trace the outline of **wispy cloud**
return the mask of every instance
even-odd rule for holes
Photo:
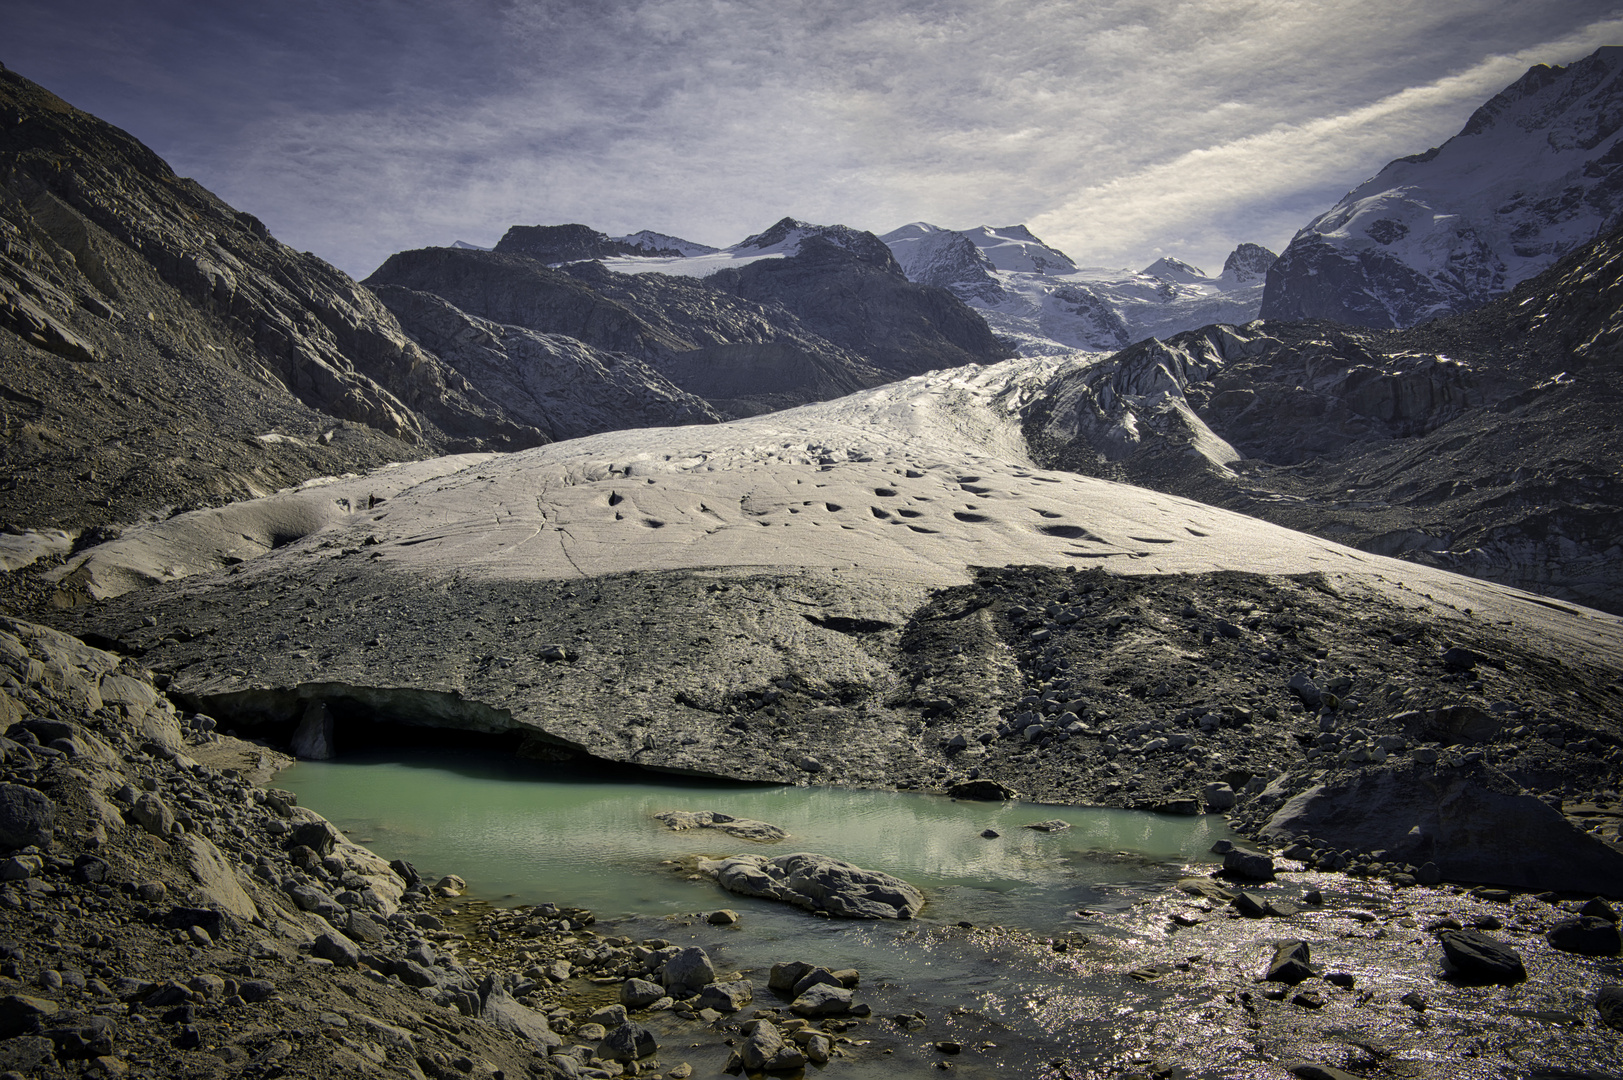
[[[1623,37],[1618,4],[1579,0],[1507,5],[1503,0],[1000,0],[820,0],[793,6],[774,0],[376,0],[360,6],[295,0],[279,5],[202,7],[182,0],[14,0],[17,55],[0,58],[136,134],[228,200],[261,216],[281,238],[363,275],[393,250],[460,239],[491,242],[511,223],[582,221],[611,232],[650,227],[713,243],[729,243],[785,214],[879,230],[920,218],[951,227],[1030,221],[1041,235],[1086,262],[1137,266],[1165,252],[1212,264],[1241,239],[1276,245],[1387,159],[1441,142],[1478,104],[1536,62],[1567,62]]]

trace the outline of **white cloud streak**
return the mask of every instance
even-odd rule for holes
[[[648,227],[720,245],[788,215],[882,231],[915,219],[953,227],[1023,221],[1085,263],[1136,266],[1170,253],[1209,267],[1242,239],[1277,245],[1391,157],[1422,150],[1456,132],[1473,108],[1537,62],[1565,63],[1623,38],[1623,8],[1595,0],[1421,0],[813,0],[793,6],[774,0],[377,0],[360,6],[289,0],[285,17],[199,19],[183,0],[123,6],[104,0],[16,0],[32,9],[23,42],[51,89],[127,128],[231,202],[262,217],[279,236],[361,276],[394,250],[461,239],[490,243],[510,224],[580,221],[613,233]],[[111,28],[90,43],[70,37],[96,12]]]

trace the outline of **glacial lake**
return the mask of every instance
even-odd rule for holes
[[[899,876],[927,892],[923,921],[995,922],[1048,934],[1066,928],[1075,909],[1113,907],[1135,882],[1165,878],[1171,868],[1217,862],[1208,852],[1215,840],[1232,836],[1221,816],[1180,817],[1121,810],[963,801],[923,794],[697,781],[654,773],[584,775],[566,765],[535,763],[484,752],[394,749],[297,764],[274,781],[385,858],[404,858],[426,875],[458,874],[469,883],[470,893],[501,906],[549,901],[592,909],[601,918],[648,916],[765,903],[726,893],[711,883],[690,881],[669,864],[698,856],[813,851]],[[777,825],[791,835],[775,843],[755,843],[712,830],[670,831],[653,817],[667,810],[709,810]],[[1024,826],[1059,819],[1070,829],[1041,832]]]
[[[862,972],[858,1000],[870,1003],[876,1017],[849,1034],[859,1042],[816,1074],[860,1078],[933,1073],[941,1039],[964,1045],[953,1071],[973,1076],[1067,1076],[1067,1068],[1112,1068],[1135,1060],[1159,1025],[1167,991],[1123,978],[1137,964],[1181,959],[1188,947],[1166,919],[1177,878],[1214,870],[1213,842],[1233,836],[1220,816],[1185,817],[1025,803],[977,803],[921,794],[736,784],[626,771],[596,774],[484,752],[397,748],[297,764],[274,781],[385,858],[405,858],[428,877],[456,873],[468,882],[469,894],[501,906],[546,902],[590,908],[598,917],[596,932],[703,945],[722,971],[744,971],[755,983],[757,1008],[781,1005],[766,989],[766,974],[775,961],[799,960]],[[925,890],[928,904],[915,921],[863,922],[816,917],[787,905],[729,894],[682,868],[695,856],[804,851],[824,853],[902,877]],[[646,1018],[662,1045],[663,1069],[688,1060],[700,1075],[718,1075],[728,1048],[665,1013]],[[670,831],[652,817],[665,810],[710,810],[770,822],[790,832],[787,840],[761,845],[710,830]],[[701,914],[723,906],[740,912],[739,925],[708,926]],[[924,1030],[910,1031],[880,1018],[919,1011],[929,1019]],[[1072,828],[1046,832],[1022,827],[1057,818]],[[1198,1031],[1189,1016],[1173,1023]]]

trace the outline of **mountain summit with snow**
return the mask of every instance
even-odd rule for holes
[[[1261,305],[1264,273],[1276,256],[1258,244],[1242,244],[1226,261],[1223,274],[1213,277],[1182,260],[1164,256],[1140,271],[1079,266],[1070,256],[1044,242],[1023,225],[952,230],[918,221],[881,236],[911,281],[948,288],[966,303],[980,311],[992,327],[1026,355],[1056,354],[1077,349],[1111,351],[1151,336],[1161,337],[1217,322],[1244,323],[1256,318]]]
[[[1299,232],[1269,273],[1261,314],[1270,319],[1322,318],[1371,327],[1400,327],[1479,306],[1552,265],[1559,257],[1605,232],[1623,216],[1623,47],[1608,47],[1566,67],[1536,66],[1476,111],[1458,135],[1437,148],[1392,162]]]

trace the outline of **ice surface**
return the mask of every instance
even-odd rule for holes
[[[814,570],[895,587],[929,588],[965,582],[975,566],[1018,564],[1095,567],[1126,574],[1238,570],[1282,574],[1322,572],[1333,588],[1366,590],[1452,618],[1473,607],[1479,617],[1531,620],[1570,645],[1613,648],[1623,641],[1619,620],[1430,568],[1383,558],[1192,501],[1108,481],[1033,467],[1020,430],[1021,408],[1057,376],[1095,359],[1077,355],[1061,359],[1027,359],[935,372],[832,401],[719,425],[612,432],[483,459],[402,466],[438,472],[400,490],[369,514],[335,512],[332,490],[313,492],[314,506],[295,493],[176,519],[117,541],[118,563],[95,548],[85,565],[106,580],[124,572],[161,576],[165,565],[249,531],[267,532],[278,514],[327,515],[319,536],[272,550],[258,538],[262,560],[296,575],[311,543],[367,547],[373,566],[418,580],[558,580],[642,570]],[[352,508],[378,481],[365,478],[343,484]]]

